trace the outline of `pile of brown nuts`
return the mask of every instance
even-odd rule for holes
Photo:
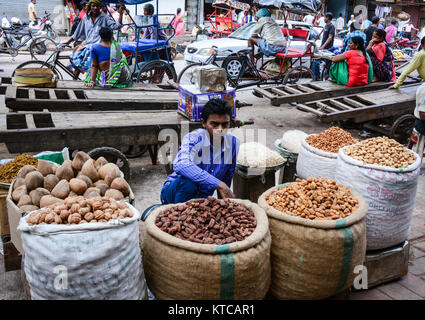
[[[334,220],[347,217],[353,213],[358,207],[358,202],[347,188],[340,186],[333,180],[320,177],[316,178],[309,177],[305,180],[297,179],[295,183],[283,187],[266,196],[267,203],[274,208],[286,214],[312,220]]]
[[[107,222],[111,220],[129,218],[133,217],[133,213],[124,202],[118,203],[114,198],[100,197],[86,199],[82,196],[78,196],[76,197],[68,197],[62,202],[57,202],[49,206],[36,211],[26,218],[26,220],[29,225],[45,224],[77,224],[103,222]]]
[[[244,205],[228,199],[223,199],[219,200],[213,197],[209,197],[206,199],[200,199],[192,200],[165,210],[158,215],[155,221],[156,226],[163,231],[180,239],[205,244],[214,244],[221,245],[243,240],[252,234],[256,228],[257,222],[253,212],[252,212]]]
[[[327,152],[338,153],[339,149],[345,146],[355,144],[357,141],[352,137],[350,133],[338,127],[334,126],[318,134],[307,137],[306,142],[311,146],[316,148]]]
[[[413,164],[416,160],[414,153],[405,148],[405,147],[396,141],[387,137],[378,137],[365,140],[352,146],[347,147],[344,151],[348,156],[368,164],[373,164],[395,168],[403,168]]]

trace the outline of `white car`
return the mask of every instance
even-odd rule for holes
[[[252,22],[241,27],[235,31],[226,38],[211,39],[193,42],[187,46],[184,53],[184,57],[186,64],[197,62],[205,62],[211,54],[210,50],[214,45],[217,49],[218,53],[216,62],[220,65],[225,58],[229,55],[248,48],[248,40],[256,23]],[[289,29],[299,29],[310,30],[309,41],[316,41],[316,46],[320,48],[323,31],[318,40],[317,37],[323,28],[315,27],[303,22],[291,21],[287,21]],[[291,35],[289,46],[291,48],[304,49],[306,46],[306,41],[294,38]],[[334,46],[342,47],[343,43],[342,39],[335,38]],[[280,20],[275,21],[283,28],[285,21]]]

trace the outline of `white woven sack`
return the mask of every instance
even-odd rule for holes
[[[302,142],[300,152],[298,156],[297,164],[296,168],[297,172],[297,176],[302,179],[305,179],[311,176],[315,178],[320,177],[331,179],[335,179],[335,170],[337,158],[337,153],[326,152],[313,147],[306,142],[306,138]]]
[[[25,220],[28,215],[21,218],[18,229],[22,231],[22,241],[25,254],[25,271],[27,280],[30,286],[31,298],[36,300],[43,299],[67,299],[78,300],[82,299],[133,300],[147,299],[147,288],[141,258],[141,252],[139,244],[139,232],[138,221],[141,215],[134,207],[127,203],[134,214],[132,218],[110,221],[106,223],[89,223],[74,225],[49,225],[49,224],[29,226]]]
[[[399,169],[375,165],[367,164],[348,156],[344,152],[345,147],[339,150],[336,169],[336,179],[337,183],[347,185],[359,192],[364,198],[368,206],[368,212],[366,216],[367,246],[367,250],[374,250],[388,248],[407,240],[410,233],[410,223],[413,215],[413,211],[415,203],[418,180],[420,172],[420,159],[415,152],[416,160],[412,165],[402,169]]]

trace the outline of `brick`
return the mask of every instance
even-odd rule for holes
[[[383,293],[376,288],[373,289],[365,290],[364,290],[352,292],[349,298],[349,300],[392,300],[389,296]]]
[[[411,273],[409,273],[399,281],[397,283],[408,289],[418,295],[424,298],[425,298],[425,279],[420,279],[422,278],[418,277]]]
[[[423,241],[413,244],[413,248],[414,247],[420,250],[425,252],[425,241]]]
[[[378,287],[379,291],[383,292],[384,293],[390,297],[395,300],[423,300],[423,298],[418,295],[414,293],[397,282],[393,282],[388,284],[384,285]]]
[[[409,262],[409,272],[414,274],[415,275],[419,276],[420,275],[425,275],[425,257],[420,257],[422,258],[419,258]]]

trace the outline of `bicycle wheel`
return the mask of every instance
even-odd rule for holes
[[[62,75],[56,68],[49,64],[44,62],[45,61],[34,60],[30,60],[32,61],[27,61],[17,66],[14,70],[12,74],[12,78],[14,75],[16,70],[22,68],[48,68],[52,70],[54,74],[59,80],[63,80],[63,76]],[[45,64],[44,65],[44,66],[41,65]]]
[[[203,65],[202,63],[193,63],[184,67],[178,76],[177,81],[178,84],[194,84],[194,68]]]
[[[304,66],[300,66],[293,68],[289,69],[285,76],[283,80],[283,84],[302,84],[306,83],[311,82],[313,81],[314,77],[313,73],[311,69]]]
[[[57,49],[57,45],[58,45],[55,41],[48,37],[42,36],[44,37],[38,37],[33,40],[30,46],[30,52],[32,59],[37,60],[42,60],[46,59]]]
[[[175,82],[177,80],[177,76],[174,67],[170,66],[166,61],[159,60],[155,60],[147,63],[142,66],[140,71],[137,77],[137,83],[146,83],[163,84],[167,84],[168,81],[171,80]]]

